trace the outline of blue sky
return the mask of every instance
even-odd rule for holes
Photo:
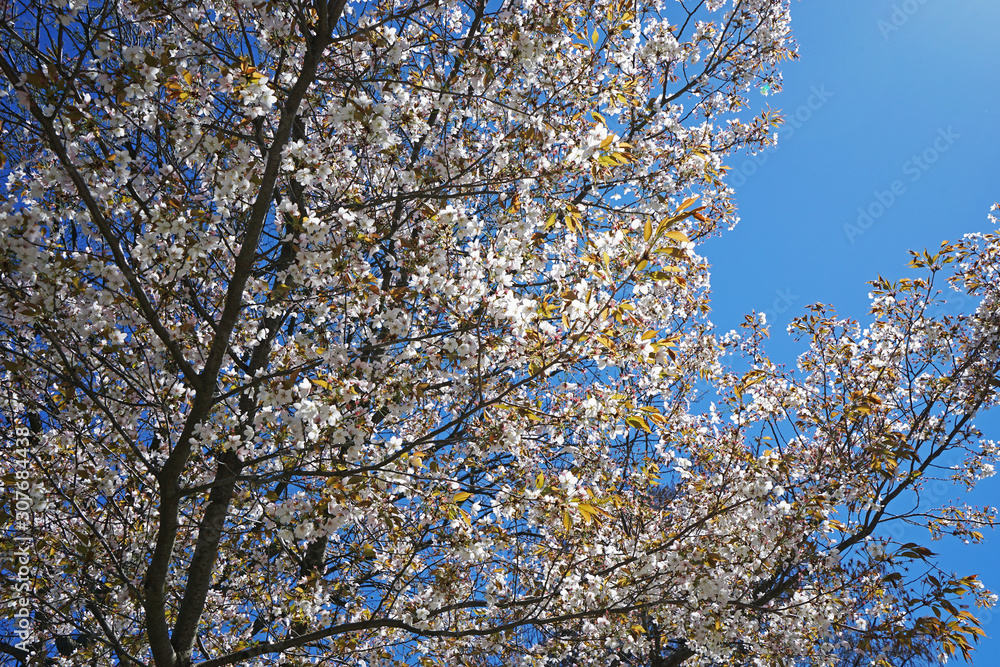
[[[996,63],[996,37],[1000,23],[1000,2],[993,0],[806,0],[792,3],[793,28],[800,47],[800,61],[784,64],[784,92],[758,100],[783,111],[787,119],[777,147],[757,156],[735,155],[729,163],[742,223],[700,249],[713,265],[713,321],[723,330],[736,327],[748,311],[768,311],[773,334],[768,346],[773,360],[791,366],[802,348],[784,333],[786,324],[812,302],[832,304],[841,315],[863,320],[867,317],[869,281],[880,274],[892,280],[909,274],[907,249],[936,249],[942,241],[958,239],[965,233],[992,229],[986,216],[992,203],[1000,200],[997,159],[1000,155],[1000,69]],[[979,573],[989,587],[1000,594],[999,533],[990,533],[985,545],[965,546],[952,539],[930,543],[928,533],[908,527],[905,539],[924,543],[943,556],[942,565],[961,574]],[[1000,610],[979,613],[988,636],[975,656],[975,665],[1000,665]],[[1000,479],[984,481],[969,502],[1000,506]],[[1000,415],[979,421],[988,437],[1000,440]],[[940,501],[960,496],[961,490],[937,488]]]

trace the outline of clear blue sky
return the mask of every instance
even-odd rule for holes
[[[867,316],[869,281],[879,274],[894,279],[907,275],[908,249],[934,248],[965,233],[990,230],[987,212],[1000,197],[1000,71],[997,61],[997,37],[1000,32],[1000,2],[989,0],[806,0],[792,3],[793,28],[800,47],[801,60],[784,65],[785,91],[764,100],[788,117],[778,146],[759,156],[736,155],[730,161],[741,225],[700,249],[713,265],[713,321],[722,329],[735,328],[750,310],[768,311],[773,334],[768,348],[773,360],[791,366],[801,348],[783,332],[787,322],[810,302],[833,304],[842,315],[864,320]],[[990,533],[985,545],[965,546],[952,539],[931,543],[926,532],[910,527],[905,536],[943,554],[943,567],[964,574],[978,573],[994,592],[1000,593],[1000,533]],[[976,666],[1000,665],[1000,607],[981,615],[987,635],[975,657]],[[983,482],[969,503],[1000,505],[1000,478]],[[990,438],[1000,439],[1000,417],[993,415],[979,423]],[[958,497],[960,490],[948,488],[941,499]],[[859,207],[872,217],[861,218]]]

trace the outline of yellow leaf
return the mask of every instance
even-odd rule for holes
[[[602,142],[599,147],[601,149],[605,149],[614,141],[615,135],[611,134],[606,137]]]
[[[330,383],[324,380],[314,379],[310,379],[312,383],[325,389],[330,390]]]
[[[688,236],[682,232],[678,231],[668,231],[665,235],[667,237],[680,242],[687,243],[691,241]]]
[[[597,30],[595,29],[591,37],[592,43],[596,45],[599,40],[599,34]]]
[[[683,211],[689,207],[694,204],[698,197],[698,194],[683,201],[678,211]]]
[[[658,330],[648,330],[643,334],[642,339],[643,341],[651,339],[658,335]]]
[[[673,247],[667,248],[660,248],[655,251],[656,253],[678,258],[686,258],[686,253],[679,248]]]
[[[579,510],[585,521],[588,525],[592,520],[596,520],[599,511],[594,506],[584,503],[577,506]]]
[[[568,512],[563,512],[563,523],[564,527],[568,532],[572,527],[572,520]]]
[[[472,496],[472,494],[467,492],[459,492],[453,497],[452,502],[456,503],[460,503],[466,500]]]
[[[650,428],[643,418],[637,415],[633,415],[625,419],[627,425],[631,426],[634,428],[642,430],[648,433],[652,432]]]
[[[656,233],[659,234],[664,230],[696,214],[697,210],[678,213],[678,214],[665,219],[658,225]]]
[[[193,84],[193,79],[192,75],[190,71],[185,71],[183,75],[185,82],[189,85]]]
[[[608,125],[603,115],[595,111],[590,112],[593,119],[600,122],[605,125]]]
[[[669,423],[666,418],[659,414],[650,414],[649,419],[661,427],[665,426]]]
[[[540,472],[537,476],[535,481],[535,485],[537,489],[542,489],[544,486],[544,474]]]
[[[645,222],[643,235],[644,241],[648,242],[652,235],[653,230],[652,225],[652,221],[648,218]]]

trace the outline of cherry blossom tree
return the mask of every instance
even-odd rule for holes
[[[3,421],[17,444],[4,482],[15,495],[6,537],[26,539],[25,570],[4,560],[6,635],[0,650],[10,662],[220,667],[234,664],[545,665],[640,661],[657,665],[834,664],[849,647],[877,661],[897,649],[966,654],[981,631],[967,604],[993,601],[974,577],[943,575],[925,545],[893,543],[879,527],[903,521],[977,541],[993,510],[922,505],[919,490],[938,473],[972,483],[989,472],[997,449],[972,424],[976,413],[994,404],[998,366],[997,237],[970,238],[913,260],[924,277],[873,288],[873,324],[864,328],[819,306],[794,326],[810,347],[794,376],[766,360],[761,319],[749,317],[744,332],[716,332],[708,318],[709,267],[697,244],[738,221],[725,178],[725,156],[769,144],[777,115],[748,110],[751,89],[779,90],[778,64],[794,54],[786,1],[649,2],[633,0],[306,1],[7,0],[0,63],[5,201],[0,209],[0,344],[3,348]],[[929,318],[942,275],[983,304],[967,317]],[[953,454],[963,454],[956,469],[938,469]]]

